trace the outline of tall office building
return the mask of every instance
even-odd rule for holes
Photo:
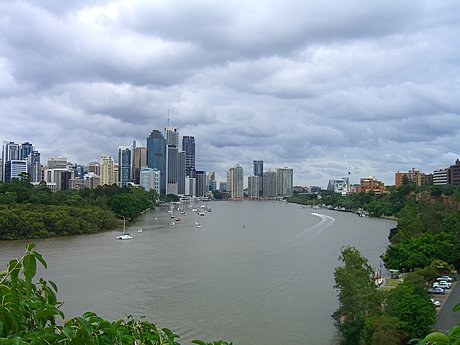
[[[185,194],[185,180],[186,176],[185,171],[185,163],[186,157],[185,152],[178,152],[178,194],[183,195]]]
[[[266,198],[271,198],[276,197],[276,190],[277,192],[276,185],[276,172],[274,171],[268,171],[263,173],[263,181],[264,185],[263,190],[263,196]]]
[[[166,139],[167,145],[172,146],[179,147],[179,133],[177,129],[178,128],[173,127],[169,121],[168,119],[168,124],[166,128],[165,127]]]
[[[196,196],[198,197],[202,197],[206,196],[207,191],[206,176],[206,172],[204,171],[196,171]]]
[[[87,166],[85,168],[85,172],[87,173],[91,173],[95,175],[100,176],[100,166],[99,162],[89,162]]]
[[[259,176],[248,176],[248,189],[247,187],[248,194],[248,198],[253,199],[258,199],[259,197]]]
[[[27,160],[28,164],[28,172],[30,177],[30,181],[36,183],[41,181],[41,168],[40,153],[37,151],[32,151],[29,155]]]
[[[217,183],[215,179],[215,172],[209,172],[207,175],[207,190],[213,192],[211,191],[215,191],[217,188]]]
[[[276,182],[277,190],[277,195],[282,197],[291,196],[293,195],[293,169],[291,168],[283,167],[285,168],[280,168],[276,169],[276,173],[277,183]]]
[[[140,185],[143,186],[146,191],[150,191],[151,189],[155,190],[158,195],[159,195],[160,191],[160,174],[159,170],[146,167],[145,167],[141,170],[140,175]]]
[[[6,178],[6,173],[5,166],[8,161],[16,160],[20,160],[20,145],[13,142],[4,141],[2,147],[2,180],[3,182],[7,181]]]
[[[258,176],[259,178],[258,182],[259,184],[258,189],[258,193],[261,198],[263,195],[263,175],[264,171],[263,166],[263,161],[259,160],[254,160],[253,163],[253,172],[254,176]]]
[[[114,162],[113,158],[109,156],[103,156],[101,157],[100,168],[100,186],[109,185],[116,183],[115,175]]]
[[[13,179],[19,179],[21,178],[21,174],[26,173],[28,173],[27,166],[27,161],[21,160],[8,160],[5,165],[5,169],[4,172],[5,176],[5,181],[10,181]]]
[[[22,143],[20,149],[20,160],[25,160],[26,162],[28,158],[34,149],[32,144],[28,142],[24,142],[26,143]]]
[[[195,162],[195,138],[192,136],[183,136],[182,141],[182,149],[185,153],[185,162],[186,176],[193,177],[195,177],[195,169],[196,171]]]
[[[242,166],[238,164],[234,167],[230,168],[227,174],[227,186],[229,190],[230,194],[230,198],[235,199],[243,199],[244,195],[243,193],[244,191],[243,184],[244,178],[244,174]]]
[[[118,183],[119,187],[127,186],[131,179],[131,166],[132,152],[130,147],[126,146],[118,146]]]
[[[166,141],[160,131],[156,130],[153,130],[147,139],[147,164],[149,168],[156,169],[160,170],[160,194],[164,195],[166,192]]]
[[[177,128],[173,127],[168,118],[168,124],[165,129],[167,149],[166,150],[166,194],[178,194],[178,180],[179,174],[178,167],[179,163],[178,161],[179,137],[179,133]]]
[[[140,171],[145,167],[147,167],[147,148],[143,147],[135,147],[133,151],[132,170],[132,179],[136,184],[140,184]]]
[[[185,181],[185,195],[193,197],[196,197],[196,179],[191,177],[186,176]]]

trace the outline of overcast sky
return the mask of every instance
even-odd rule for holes
[[[452,165],[460,156],[460,1],[407,0],[249,1],[184,0],[114,1],[67,1],[57,0],[0,1],[0,141],[32,142],[46,164],[47,157],[62,156],[84,165],[106,153],[116,158],[118,145],[144,144],[152,129],[164,130],[169,110],[171,122],[182,135],[195,135],[198,170],[216,171],[218,181],[223,180],[228,168],[238,163],[243,166],[246,176],[252,174],[252,160],[263,160],[265,170],[286,166],[294,168],[294,184],[326,186],[329,179],[345,176],[351,166],[351,182],[358,183],[360,177],[374,176],[388,184],[394,184],[394,172],[415,168],[428,173],[441,166]]]

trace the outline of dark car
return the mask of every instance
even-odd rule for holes
[[[437,288],[432,288],[428,289],[428,292],[434,294],[444,294],[445,292],[446,291],[442,288],[436,287]]]

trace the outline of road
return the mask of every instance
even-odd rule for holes
[[[434,327],[435,330],[447,330],[459,324],[460,322],[460,311],[456,312],[452,311],[453,307],[460,302],[460,283],[459,281],[460,275],[457,275],[457,282],[450,292],[448,297],[443,304],[437,316],[437,322]]]

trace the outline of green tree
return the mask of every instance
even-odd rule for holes
[[[342,344],[358,344],[363,331],[366,318],[378,315],[381,311],[381,296],[374,281],[371,277],[373,271],[367,260],[360,253],[355,247],[347,246],[342,249],[339,259],[343,262],[344,265],[336,268],[334,273],[335,281],[334,288],[338,290],[339,303],[340,305],[336,313],[337,318],[342,336]]]

